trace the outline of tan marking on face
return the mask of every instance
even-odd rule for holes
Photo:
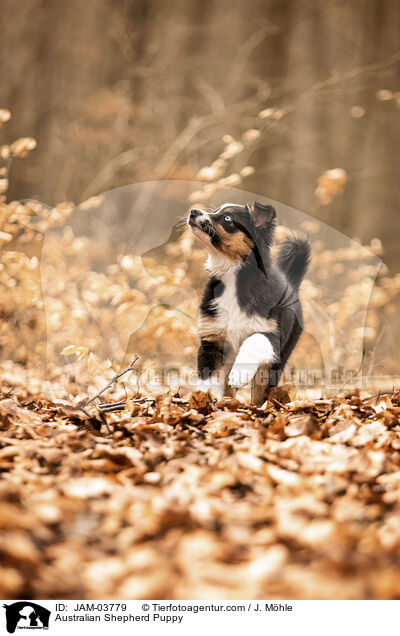
[[[246,258],[253,246],[252,240],[240,231],[231,234],[228,232],[221,226],[217,226],[216,231],[221,241],[220,245],[218,246],[220,251],[233,260],[241,260]]]

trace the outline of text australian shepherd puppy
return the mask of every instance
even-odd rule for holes
[[[310,260],[310,246],[307,238],[301,235],[290,235],[280,246],[276,262],[272,262],[270,253],[276,221],[276,213],[274,207],[254,202],[252,206],[225,203],[212,214],[195,208],[190,211],[187,222],[194,234],[208,249],[207,269],[210,274],[201,300],[199,325],[201,342],[198,353],[198,371],[200,386],[204,389],[210,388],[215,396],[232,395],[235,389],[252,381],[252,402],[258,405],[264,401],[266,389],[277,384],[302,331],[303,320],[298,291]]]

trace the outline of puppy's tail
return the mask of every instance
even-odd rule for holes
[[[277,258],[277,265],[286,275],[293,287],[299,288],[308,268],[311,258],[311,247],[308,239],[304,234],[294,233],[287,237],[280,247]]]

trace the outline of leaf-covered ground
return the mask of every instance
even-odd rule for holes
[[[285,393],[274,394],[261,410],[232,399],[226,399],[215,405],[206,394],[198,392],[180,401],[165,396],[142,404],[130,403],[124,411],[104,415],[111,433],[97,415],[91,419],[61,400],[50,400],[26,378],[22,367],[3,365],[1,372],[0,427],[0,594],[2,598],[329,598],[395,598],[400,596],[400,424],[400,395],[338,397],[327,400],[285,402]]]

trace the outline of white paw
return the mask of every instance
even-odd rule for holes
[[[254,376],[258,368],[258,363],[249,363],[247,364],[234,364],[229,374],[228,379],[228,386],[239,388],[244,386],[250,382]]]

